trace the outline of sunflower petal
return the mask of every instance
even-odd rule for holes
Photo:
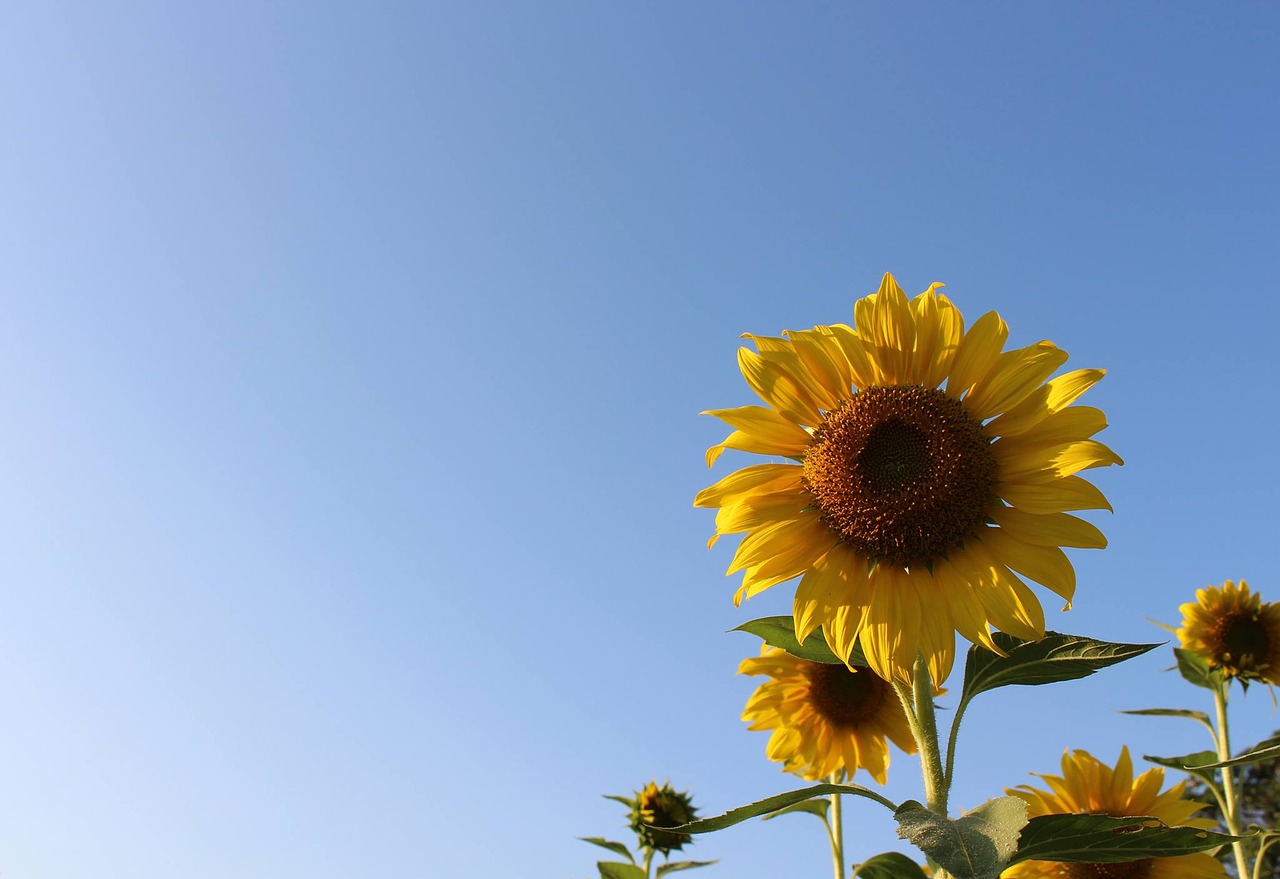
[[[1095,369],[1083,369],[1070,372],[1053,379],[1034,391],[1018,404],[996,418],[986,426],[992,436],[1013,436],[1028,430],[1053,413],[1068,406],[1095,384],[1105,375],[1105,370]]]
[[[968,331],[961,342],[947,382],[947,392],[950,396],[959,398],[987,376],[996,364],[1008,334],[1007,325],[996,312],[987,312]]]
[[[1040,483],[1016,483],[1002,485],[999,490],[1000,496],[1009,504],[1030,513],[1040,514],[1091,509],[1104,509],[1111,511],[1112,507],[1099,489],[1086,480],[1076,475]]]
[[[1003,507],[993,512],[992,519],[1001,527],[1009,530],[1010,536],[1035,545],[1086,548],[1105,548],[1107,541],[1100,531],[1091,523],[1065,513],[1033,514],[1009,507]]]
[[[743,347],[738,349],[738,361],[741,372],[751,388],[767,403],[788,419],[799,425],[818,425],[821,420],[819,409],[801,380],[774,360],[768,359],[765,355]]]
[[[1020,574],[1043,585],[1064,599],[1067,603],[1063,610],[1070,609],[1076,586],[1076,575],[1073,567],[1059,546],[1041,546],[1018,540],[1001,528],[987,528],[982,533],[982,540],[990,549],[991,556],[999,559]]]
[[[977,420],[986,420],[1026,398],[1068,359],[1067,353],[1048,341],[1042,341],[1034,345],[1002,354],[986,379],[976,384],[966,401],[967,408]]]
[[[1123,460],[1105,445],[1095,440],[1078,440],[1047,447],[1026,449],[1015,446],[1000,447],[993,443],[992,451],[1000,465],[1001,476],[1005,482],[1042,482],[1073,475],[1083,470],[1098,467],[1123,464]]]
[[[804,492],[801,482],[803,471],[800,466],[792,464],[759,464],[740,469],[726,476],[711,486],[700,491],[693,502],[695,507],[714,508],[737,502],[745,497],[783,492]]]

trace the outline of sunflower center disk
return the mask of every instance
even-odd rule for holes
[[[1143,879],[1151,874],[1154,863],[1154,859],[1143,859],[1135,861],[1119,863],[1079,864],[1057,864],[1061,871],[1060,875],[1066,879]]]
[[[997,463],[981,424],[969,415],[961,402],[938,390],[917,386],[887,386],[866,388],[829,414],[816,432],[804,459],[804,482],[828,527],[861,553],[873,559],[904,566],[928,563],[956,548],[984,526],[996,497]]]
[[[866,670],[852,671],[844,665],[816,663],[806,671],[809,681],[809,699],[815,711],[830,722],[840,726],[855,727],[873,717],[888,694],[888,684],[871,672]]]
[[[1265,626],[1253,616],[1236,616],[1226,620],[1220,635],[1223,651],[1232,661],[1239,662],[1247,657],[1258,659],[1268,656],[1270,644]]]

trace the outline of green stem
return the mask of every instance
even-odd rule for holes
[[[935,710],[933,701],[934,689],[927,663],[922,655],[918,653],[913,672],[913,697],[916,722],[917,742],[920,754],[928,809],[938,815],[947,816],[948,804],[948,780],[944,773],[941,753],[938,739]]]
[[[649,879],[652,859],[655,853],[655,849],[648,847],[643,848],[644,853],[643,868],[646,879]]]
[[[954,781],[954,763],[959,731],[961,720],[969,702],[962,698],[956,708],[948,739],[944,776],[944,788],[949,791]]]
[[[1213,690],[1216,710],[1218,757],[1219,761],[1231,760],[1227,707],[1229,680],[1223,679]],[[1223,811],[1224,819],[1228,833],[1236,836],[1240,833],[1239,822],[1240,804],[1235,782],[1233,767],[1222,767],[1223,790],[1225,802]],[[1232,845],[1238,876],[1243,877],[1251,875],[1247,868],[1243,842],[1236,840]]]
[[[844,879],[844,841],[842,815],[841,795],[833,792],[830,796],[831,802],[831,818],[830,833],[835,879]],[[834,784],[840,784],[838,773],[833,773],[830,778],[830,782]]]

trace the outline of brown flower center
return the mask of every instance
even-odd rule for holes
[[[1151,875],[1155,861],[1151,858],[1122,863],[1078,864],[1060,864],[1058,875],[1064,879],[1142,879]]]
[[[1270,642],[1266,628],[1256,614],[1236,614],[1227,616],[1220,621],[1217,632],[1219,651],[1223,656],[1224,664],[1238,666],[1243,663],[1253,665],[1269,656]]]
[[[809,701],[817,713],[827,720],[839,726],[856,727],[875,717],[880,707],[889,694],[889,685],[871,671],[863,669],[853,670],[842,664],[813,663],[806,671],[809,682]]]
[[[865,556],[903,566],[929,562],[956,548],[985,524],[995,497],[997,463],[980,422],[971,417],[959,401],[938,390],[917,386],[888,386],[863,389],[829,415],[815,433],[804,459],[804,482],[828,527]]]

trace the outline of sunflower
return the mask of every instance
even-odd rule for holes
[[[1240,678],[1242,682],[1261,681],[1274,685],[1280,684],[1280,603],[1262,602],[1259,595],[1251,592],[1247,583],[1241,579],[1239,586],[1228,579],[1221,589],[1211,586],[1196,591],[1196,601],[1182,604],[1179,609],[1183,616],[1182,626],[1176,631],[1182,647],[1203,657],[1210,667],[1220,669],[1225,676]]]
[[[857,643],[879,676],[906,681],[918,651],[926,658],[935,686],[945,680],[954,661],[954,632],[996,651],[990,626],[1029,641],[1044,636],[1041,604],[1018,574],[1040,583],[1069,602],[1075,590],[1075,571],[1060,547],[1102,548],[1107,541],[1096,527],[1067,511],[1111,508],[1101,491],[1077,474],[1091,468],[1123,463],[1114,452],[1091,437],[1107,425],[1097,408],[1070,405],[1105,374],[1097,369],[1076,370],[1047,381],[1068,356],[1049,341],[1003,352],[1008,330],[998,313],[987,313],[966,331],[960,311],[933,286],[910,301],[888,273],[876,293],[855,303],[855,325],[820,326],[780,338],[751,336],[758,350],[739,348],[739,366],[750,387],[769,405],[708,410],[735,430],[706,454],[710,466],[726,448],[791,460],[746,466],[696,495],[695,506],[717,508],[716,535],[744,533],[727,573],[745,572],[734,603],[799,575],[793,610],[797,635],[802,641],[820,626],[830,647],[846,662]]]
[[[852,777],[858,768],[865,769],[880,785],[885,783],[889,756],[887,738],[908,754],[916,752],[916,745],[902,707],[890,684],[867,668],[812,662],[794,657],[780,649],[764,645],[761,657],[744,659],[738,668],[739,674],[768,676],[749,698],[742,717],[753,731],[772,730],[766,753],[770,760],[784,763],[784,769],[808,780],[821,780],[837,774],[842,781]]]
[[[629,821],[631,829],[637,834],[641,846],[659,851],[667,855],[673,850],[681,850],[684,845],[692,842],[692,837],[688,834],[668,832],[654,828],[679,826],[695,820],[696,812],[688,792],[677,792],[668,781],[660,787],[652,780],[630,800],[622,800],[630,805]]]
[[[1160,794],[1164,776],[1163,769],[1152,768],[1134,780],[1132,762],[1126,746],[1113,770],[1084,750],[1065,753],[1062,759],[1062,776],[1040,775],[1051,790],[1040,790],[1025,784],[1005,792],[1027,801],[1029,818],[1052,814],[1103,814],[1113,817],[1136,816],[1155,817],[1168,825],[1212,829],[1214,820],[1190,817],[1206,806],[1184,798],[1185,781]],[[1043,861],[1027,861],[1014,865],[1002,874],[1003,879],[1222,879],[1226,875],[1222,864],[1210,855],[1199,853],[1167,858],[1152,858],[1122,863],[1094,864],[1074,864]]]

